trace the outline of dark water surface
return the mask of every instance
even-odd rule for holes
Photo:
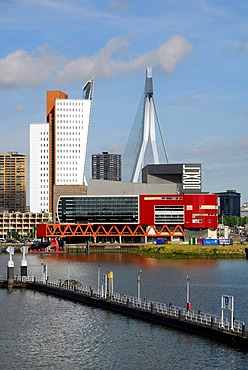
[[[214,341],[120,315],[27,290],[0,290],[0,369],[120,369],[248,369],[248,354]],[[101,265],[101,274],[111,270],[114,274],[114,291],[137,296],[137,274],[141,267],[141,297],[186,307],[186,288],[187,274],[191,280],[190,288],[192,309],[214,314],[220,315],[221,294],[235,295],[235,317],[248,323],[248,260],[166,260],[146,259],[135,255],[119,254],[93,254],[91,255],[52,255],[43,257],[43,261],[47,266],[50,280],[65,279],[69,277],[97,289],[97,266]],[[40,255],[28,255],[28,275],[41,276],[41,265],[42,259]],[[0,255],[0,274],[6,276],[8,255]],[[14,255],[15,275],[20,274],[20,255]]]

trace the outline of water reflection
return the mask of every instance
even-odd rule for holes
[[[120,369],[138,369],[142,366],[146,369],[211,369],[215,368],[236,369],[247,369],[247,355],[213,341],[183,333],[109,312],[26,290],[15,290],[11,291],[1,290],[0,295],[1,314],[0,341],[5,344],[0,347],[1,368],[6,369]],[[49,279],[68,279],[68,262],[70,262],[70,277],[97,289],[98,279],[98,266],[101,265],[101,272],[114,271],[114,291],[137,296],[137,272],[142,268],[141,285],[141,296],[186,307],[186,292],[187,274],[191,278],[190,292],[193,309],[200,309],[205,312],[220,314],[220,294],[235,295],[235,317],[248,322],[247,292],[248,266],[246,260],[166,260],[146,259],[139,256],[123,254],[92,254],[88,255],[51,255],[47,256],[27,255],[29,275],[41,275],[41,261],[47,264]],[[0,274],[6,275],[8,255],[0,255]],[[21,255],[14,255],[15,269],[16,275],[20,270]]]

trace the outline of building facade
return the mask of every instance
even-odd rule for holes
[[[15,211],[26,212],[26,156],[15,152],[11,152],[6,154],[0,154],[0,210],[4,211],[17,212]]]
[[[142,170],[142,183],[153,184],[164,184],[164,186],[168,186],[168,184],[174,184],[176,187],[176,192],[180,194],[188,194],[201,193],[202,189],[202,172],[200,163],[182,163],[178,164],[161,164],[149,165],[145,166]]]
[[[141,194],[143,195],[101,196],[60,196],[58,204],[58,221],[64,228],[64,225],[80,224],[89,225],[99,233],[98,237],[105,236],[111,238],[120,236],[125,237],[129,235],[137,238],[141,241],[141,236],[157,237],[159,235],[164,237],[171,241],[176,238],[182,241],[188,240],[190,236],[201,237],[207,237],[211,235],[211,230],[216,230],[218,223],[218,199],[217,195],[211,194]],[[105,226],[100,231],[101,225]]]
[[[30,124],[30,210],[37,212],[45,210],[53,213],[53,193],[55,185],[82,185],[86,183],[85,174],[85,167],[89,125],[93,92],[93,78],[83,86],[83,97],[80,99],[69,99],[68,95],[60,91],[47,91],[46,100],[47,103],[46,116],[47,123],[37,125],[40,127],[34,128],[35,124]],[[38,185],[37,174],[39,178],[45,179],[45,185],[48,186],[47,194],[44,194],[44,188]],[[42,144],[44,136],[47,140],[45,149]],[[44,155],[49,158],[44,161]],[[32,158],[36,158],[36,160],[32,162]],[[39,135],[35,135],[35,130]]]
[[[102,152],[102,154],[93,154],[92,157],[92,179],[104,180],[117,181],[121,181],[122,159],[122,158],[121,154],[110,154],[107,152]]]
[[[38,224],[50,223],[52,219],[52,215],[44,212],[40,213],[35,213],[27,212],[23,213],[19,212],[0,212],[0,237],[7,239],[13,237],[16,233],[22,237],[36,237],[37,228]]]
[[[49,127],[47,123],[31,123],[30,126],[30,204],[30,209],[33,212],[48,212],[49,208]]]
[[[237,192],[235,191],[237,190],[228,190],[225,192],[217,193],[219,200],[219,215],[222,216],[240,216],[240,212],[241,208],[240,203],[241,194]]]
[[[218,196],[215,194],[201,193],[201,164],[171,164],[160,165],[147,165],[142,171],[143,183],[137,183],[118,181],[97,180],[91,179],[87,191],[87,195],[62,194],[58,197],[57,210],[57,223],[52,225],[39,225],[38,232],[41,237],[49,237],[76,238],[80,241],[89,239],[102,242],[153,242],[157,237],[162,237],[169,241],[188,241],[192,238],[217,238],[218,214]]]

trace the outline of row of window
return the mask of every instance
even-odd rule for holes
[[[80,153],[80,150],[78,150],[78,151],[73,149],[71,150],[72,149],[68,150],[60,150],[62,149],[56,151],[57,155],[59,153],[75,153],[73,152],[78,153],[76,152]],[[77,156],[74,157],[77,158]]]
[[[76,159],[79,157],[75,155],[76,156],[72,155],[68,156],[63,155],[63,156],[58,155],[57,158],[60,159],[69,159],[67,158],[72,159]],[[66,163],[64,161],[62,162],[58,162],[56,163],[61,164]]]
[[[66,161],[57,161],[57,165],[77,165],[77,162],[73,162],[69,161],[65,162]]]
[[[73,171],[78,169],[75,167],[59,167],[58,166],[57,171]],[[60,175],[60,173],[57,174]],[[74,174],[73,175],[74,177]]]
[[[65,147],[66,145],[66,147],[70,146],[71,148],[71,144],[57,144],[58,147]],[[76,146],[80,147],[80,144],[76,144],[75,142],[74,147],[78,147]]]
[[[79,126],[69,126],[71,127],[65,126],[57,126],[57,130],[64,130],[68,129],[73,130],[79,130],[82,128]],[[75,123],[75,121],[71,122],[69,119],[69,123]],[[68,123],[68,121],[65,122]],[[57,123],[59,123],[58,121]]]
[[[57,178],[59,178],[63,176],[63,177],[67,176],[65,177],[71,177],[69,176],[73,177],[77,177],[77,173],[70,173],[58,172],[57,174]],[[68,167],[66,170],[68,171]],[[62,169],[61,171],[63,171]]]
[[[65,99],[66,100],[56,100],[56,105],[59,106],[66,106],[71,105],[75,106],[73,105],[78,106],[76,105],[80,106],[83,106],[83,102],[82,100],[74,101],[69,100]]]
[[[81,133],[82,132],[76,131],[68,131],[70,132],[66,131],[59,131],[58,130],[57,135],[74,135],[75,134],[76,135]]]
[[[69,137],[71,138],[65,137],[67,138],[62,137],[58,137],[57,140],[58,141],[78,141],[76,140],[80,141],[80,137],[78,140],[77,137],[73,138]]]
[[[79,181],[76,179],[71,179],[73,178],[65,179],[66,178],[61,179],[57,178],[56,181],[58,183],[70,184],[71,183],[76,183]]]

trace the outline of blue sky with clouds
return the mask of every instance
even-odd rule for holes
[[[88,151],[88,178],[90,174],[90,155],[97,152],[108,151],[116,153],[123,153],[144,88],[146,66],[151,65],[153,69],[154,95],[156,106],[163,132],[170,163],[193,162],[202,162],[204,191],[216,192],[234,189],[241,193],[243,202],[248,198],[248,37],[248,2],[228,0],[157,0],[151,1],[109,0],[0,0],[0,100],[1,152],[18,151],[29,155],[29,122],[45,122],[46,90],[59,89],[69,94],[69,98],[80,98],[82,86],[88,77],[95,76],[95,83]]]

